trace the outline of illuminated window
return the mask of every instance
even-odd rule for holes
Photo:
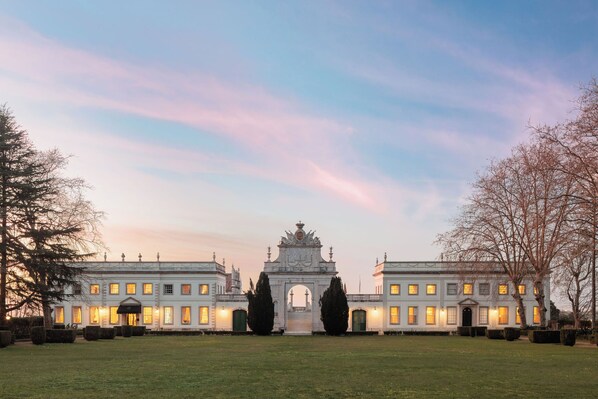
[[[93,295],[99,295],[100,293],[100,285],[98,284],[90,284],[90,294]]]
[[[207,284],[200,284],[199,287],[199,291],[200,295],[208,295],[209,293],[209,285]]]
[[[489,295],[490,293],[490,284],[488,283],[479,283],[478,288],[479,286],[479,294],[482,295]]]
[[[153,294],[153,284],[151,283],[143,283],[143,295],[149,295]]]
[[[171,306],[166,306],[164,307],[163,322],[165,324],[173,324],[173,307]]]
[[[119,314],[117,313],[118,309],[118,307],[111,306],[109,310],[110,310],[110,318],[109,322],[111,325],[115,325],[118,324],[119,320]]]
[[[540,324],[541,320],[539,307],[538,306],[534,306],[533,309],[533,323],[536,324]]]
[[[518,285],[518,291],[520,295],[525,295],[526,293],[526,286],[525,284],[522,284]]]
[[[209,312],[209,307],[205,306],[200,306],[199,309],[199,324],[208,324],[209,322],[209,315],[208,310]]]
[[[58,324],[63,324],[64,322],[64,307],[60,306],[56,307],[55,306],[54,312],[55,310],[55,318],[54,322]]]
[[[498,309],[498,324],[508,324],[509,316],[508,311],[509,313],[509,308],[506,306],[500,306]]]
[[[119,284],[117,283],[110,283],[109,288],[109,293],[112,295],[118,295],[119,293]]]
[[[100,316],[99,307],[95,306],[91,306],[90,309],[90,324],[99,324],[100,322]]]
[[[173,284],[164,284],[163,288],[164,294],[165,295],[172,295],[173,293]]]
[[[516,324],[520,324],[521,322],[521,320],[519,312],[519,308],[517,305],[516,309],[516,313],[515,322]]]
[[[426,324],[428,325],[432,325],[436,324],[436,307],[432,306],[427,306],[426,309]]]
[[[136,293],[136,283],[127,283],[126,286],[126,294],[129,295],[135,295]]]
[[[447,324],[450,325],[456,325],[457,323],[457,308],[455,307],[447,307]]]
[[[418,295],[419,287],[419,285],[417,284],[409,284],[408,287],[408,294],[411,295]]]
[[[81,295],[82,293],[82,289],[81,284],[76,283],[76,284],[73,285],[73,294],[76,295]]]
[[[78,324],[82,323],[82,310],[80,306],[77,306],[72,308],[72,323],[74,324]]]
[[[390,324],[399,324],[400,322],[400,315],[399,310],[400,312],[400,307],[396,306],[391,306],[390,309]]]
[[[426,287],[426,294],[429,295],[436,295],[437,287],[437,285],[435,284],[427,284]]]
[[[508,285],[506,284],[499,284],[498,287],[498,291],[499,295],[507,295],[508,293]]]
[[[417,307],[413,306],[409,306],[411,307],[408,307],[408,324],[412,325],[416,325],[417,323]]]
[[[153,323],[153,308],[150,306],[146,306],[144,307],[143,308],[143,324],[147,325]]]
[[[471,283],[464,283],[463,286],[463,294],[466,295],[473,295],[473,284]]]
[[[538,295],[538,289],[535,285],[533,290],[534,294],[534,295]]]
[[[457,295],[457,284],[455,283],[448,283],[447,286],[447,295]]]
[[[181,294],[184,295],[191,295],[191,284],[182,284],[181,287]]]
[[[390,287],[390,294],[393,295],[400,295],[400,285],[398,284],[391,284]]]
[[[191,307],[187,306],[183,306],[182,308],[181,306],[181,324],[183,325],[187,325],[191,324]],[[201,308],[200,310],[200,315],[201,313]]]
[[[481,325],[485,325],[489,324],[488,321],[489,312],[489,308],[487,307],[482,307],[484,306],[480,307],[479,308],[479,324]]]

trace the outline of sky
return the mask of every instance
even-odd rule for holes
[[[337,268],[350,292],[374,293],[372,274],[376,260],[415,261],[439,259],[440,248],[433,244],[437,234],[445,232],[467,196],[472,180],[491,160],[508,154],[512,146],[527,139],[530,125],[555,123],[570,117],[580,87],[598,74],[598,1],[405,1],[355,2],[351,1],[251,2],[54,1],[24,2],[0,0],[0,103],[6,103],[39,150],[57,148],[72,156],[66,174],[83,177],[92,188],[86,195],[105,215],[102,230],[109,260],[136,260],[140,252],[145,260],[183,260],[208,261],[215,251],[218,261],[240,268],[245,289],[261,272],[269,245],[275,258],[280,237],[300,220],[321,239],[325,260],[332,245]]]

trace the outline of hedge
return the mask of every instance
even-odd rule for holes
[[[114,327],[115,331],[115,335],[117,336],[121,336],[121,337],[123,336],[122,331],[122,326],[116,326]]]
[[[90,341],[98,340],[100,337],[101,327],[99,326],[86,326],[84,330],[83,335],[85,339],[85,340]]]
[[[115,328],[101,328],[100,333],[100,339],[114,339],[116,334]]]
[[[503,329],[487,329],[486,332],[486,337],[490,339],[503,339],[505,338]]]
[[[521,330],[519,328],[507,327],[505,328],[504,329],[504,338],[508,341],[513,341],[520,338],[521,334]]]
[[[133,326],[127,325],[123,325],[122,327],[121,325],[122,336],[125,337],[131,337],[133,334]]]
[[[32,343],[36,345],[42,345],[46,340],[46,331],[44,327],[42,326],[34,326],[36,327],[31,327],[30,331]]]
[[[528,337],[531,343],[560,343],[560,331],[556,330],[534,330],[528,332]]]
[[[46,343],[74,343],[77,335],[77,330],[73,329],[47,329],[46,332]]]
[[[1,328],[11,330],[14,335],[16,339],[27,339],[31,337],[30,331],[32,327],[39,326],[44,326],[44,320],[42,316],[32,316],[28,317],[13,317],[9,320],[6,320]]]
[[[146,328],[145,326],[132,326],[132,336],[142,336],[145,334]]]
[[[574,346],[576,342],[576,336],[577,330],[575,329],[565,329],[565,328],[560,330],[560,343],[566,346]]]
[[[55,324],[53,325],[53,329],[58,330],[58,329],[62,330],[66,329],[66,328],[65,324],[59,323],[61,324]]]
[[[12,339],[12,335],[13,335],[11,331],[4,330],[0,330],[0,348],[2,348],[6,347],[11,344]]]

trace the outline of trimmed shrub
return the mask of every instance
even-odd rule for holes
[[[30,317],[13,317],[9,320],[6,320],[3,329],[7,329],[11,330],[16,339],[27,339],[31,337],[30,331],[32,327],[37,326],[43,326],[44,322],[43,317],[39,316],[32,316]]]
[[[457,327],[457,332],[459,336],[470,336],[471,334],[471,327],[466,327],[461,326]]]
[[[122,331],[122,326],[116,326],[114,327],[115,331],[115,335],[117,336],[121,336],[121,337],[123,336]]]
[[[123,325],[122,327],[121,325],[122,335],[124,337],[131,337],[133,334],[133,326],[127,325]]]
[[[32,343],[36,345],[41,345],[45,343],[46,339],[46,331],[44,327],[42,326],[34,326],[36,327],[31,327],[30,331]]]
[[[503,339],[505,338],[503,329],[487,329],[486,332],[486,337],[490,339]]]
[[[0,332],[0,348],[2,348],[6,347],[11,344],[12,339],[12,335],[13,335],[11,331],[3,330],[1,331]]]
[[[46,343],[74,343],[78,332],[74,329],[47,329],[46,332]]]
[[[145,326],[132,326],[132,336],[142,336],[145,334],[146,328]]]
[[[100,339],[114,339],[116,334],[115,328],[101,328],[100,335]]]
[[[99,326],[86,326],[84,330],[84,336],[85,340],[90,341],[98,340],[100,336],[101,327]]]
[[[475,335],[478,336],[486,336],[487,327],[483,326],[474,326],[476,327],[471,327],[474,331],[475,329]]]
[[[528,337],[531,343],[560,343],[560,331],[556,330],[534,330],[528,332]]]
[[[508,341],[513,341],[520,338],[521,334],[521,330],[519,328],[507,327],[505,328],[504,329],[504,338]]]
[[[65,325],[66,324],[54,324],[53,327],[54,330],[64,330],[66,328]]]
[[[576,334],[577,330],[575,329],[561,329],[560,332],[560,343],[566,346],[574,346],[576,341]]]

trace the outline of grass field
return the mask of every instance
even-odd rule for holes
[[[365,337],[263,337],[239,336],[154,337],[147,336],[94,342],[78,341],[74,344],[49,344],[38,346],[22,343],[0,350],[0,398],[144,398],[149,397],[182,398],[328,398],[351,397],[427,398],[432,397],[451,398],[520,397],[524,398],[595,397],[598,393],[598,349],[589,345],[572,347],[549,344],[540,345],[521,340],[514,342],[464,337],[397,337],[387,336]]]

